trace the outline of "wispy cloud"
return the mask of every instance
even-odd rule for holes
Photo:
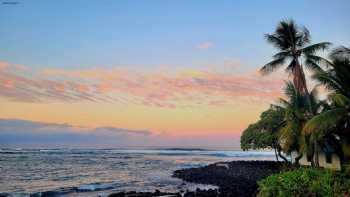
[[[226,68],[233,69],[237,69],[239,68],[243,66],[241,65],[243,65],[241,61],[237,59],[228,59],[224,61],[224,65]]]
[[[85,101],[98,102],[127,102],[141,105],[171,108],[180,107],[183,105],[203,105],[216,106],[228,104],[236,99],[243,98],[249,98],[263,100],[271,100],[279,95],[282,84],[282,78],[277,76],[262,77],[256,72],[232,74],[211,71],[189,70],[185,70],[173,73],[165,72],[139,72],[117,69],[111,69],[93,68],[95,69],[74,70],[52,69],[47,69],[42,71],[35,77],[21,76],[12,72],[0,71],[0,96],[4,97],[11,100],[25,102],[48,102],[52,101],[73,102]],[[227,66],[237,65],[237,61],[229,61]]]
[[[0,71],[3,70],[7,69],[9,67],[9,63],[1,61],[0,62]]]
[[[2,63],[4,69],[0,70],[0,96],[8,99],[13,101],[24,102],[38,102],[61,101],[67,102],[82,101],[86,100],[90,101],[94,101],[103,100],[103,98],[99,98],[98,95],[93,94],[90,90],[88,85],[79,82],[60,80],[53,80],[38,76],[33,77],[27,76],[17,75],[27,67],[17,65],[13,65],[8,63]]]
[[[141,73],[122,70],[108,70],[94,69],[92,70],[75,71],[55,70],[46,70],[44,74],[50,76],[68,77],[72,80],[78,79],[82,81],[92,80],[96,82],[91,87],[96,94],[106,94],[113,93],[116,95],[121,95],[125,94],[133,97],[133,101],[140,102],[145,105],[151,105],[161,107],[168,107],[172,108],[178,106],[179,103],[200,103],[204,105],[211,105],[215,103],[215,105],[228,103],[240,97],[251,97],[261,99],[272,99],[279,95],[282,83],[282,79],[272,75],[268,78],[261,77],[258,73],[234,74],[229,74],[205,71],[190,70],[174,73],[151,72],[145,73]]]
[[[207,41],[202,43],[201,43],[196,46],[197,49],[208,49],[214,47],[214,43]]]

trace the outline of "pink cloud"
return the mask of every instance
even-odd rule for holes
[[[270,100],[280,95],[280,90],[282,83],[282,78],[275,76],[263,77],[255,72],[243,74],[228,74],[215,72],[201,71],[190,71],[174,73],[170,73],[150,72],[146,73],[134,72],[124,70],[112,69],[110,70],[96,69],[77,71],[57,70],[46,70],[43,74],[50,76],[56,76],[67,77],[68,79],[86,81],[90,80],[94,81],[94,85],[90,87],[98,94],[105,94],[110,93],[131,95],[136,98],[134,101],[143,104],[161,107],[169,106],[174,108],[174,103],[183,102],[189,102],[198,103],[198,99],[203,104],[211,105],[226,104],[238,97],[253,97],[261,99],[266,99]]]
[[[197,49],[208,49],[214,47],[214,44],[211,42],[207,42],[209,41],[201,43],[196,46]]]
[[[11,70],[16,71],[23,71],[28,69],[23,65],[17,64],[11,64],[7,62],[3,61],[0,61],[0,71],[7,71]]]
[[[10,66],[10,64],[8,62],[0,61],[0,71],[3,71],[7,70]]]
[[[77,83],[71,82],[57,81],[49,79],[41,78],[34,78],[22,76],[13,73],[9,71],[0,70],[0,96],[8,99],[8,100],[24,102],[39,102],[62,101],[67,102],[80,101],[85,100],[94,101],[98,100],[95,95],[90,93],[88,89],[84,88],[85,85]]]
[[[65,102],[77,102],[81,101],[102,102],[118,102],[166,108],[174,108],[183,106],[200,105],[214,106],[219,107],[233,102],[238,99],[250,99],[264,101],[271,101],[279,96],[282,83],[282,76],[274,75],[267,77],[262,77],[256,72],[241,74],[230,74],[217,72],[193,70],[172,73],[160,72],[139,72],[117,69],[109,69],[93,68],[95,69],[75,70],[47,69],[42,71],[37,79],[22,76],[5,71],[0,71],[0,96],[13,100],[27,102],[49,102],[53,100]]]

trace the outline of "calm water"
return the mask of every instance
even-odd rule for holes
[[[164,191],[174,191],[190,189],[191,190],[197,187],[211,187],[202,185],[188,184],[183,185],[181,180],[171,177],[172,172],[177,169],[201,166],[218,161],[245,160],[273,160],[274,156],[272,152],[253,152],[231,151],[183,150],[135,150],[101,149],[0,149],[0,193],[7,193],[13,196],[28,196],[35,193],[46,191],[54,191],[64,196],[90,196],[105,195],[112,192],[121,191],[154,191],[156,188]]]

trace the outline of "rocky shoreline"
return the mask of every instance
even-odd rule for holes
[[[177,170],[173,173],[173,177],[182,179],[186,185],[186,182],[218,186],[218,189],[211,189],[203,190],[198,188],[194,191],[181,191],[170,193],[157,190],[153,192],[138,192],[134,191],[113,193],[108,195],[108,197],[238,197],[249,197],[256,196],[258,189],[257,181],[258,181],[269,175],[280,172],[287,168],[286,163],[271,161],[233,161],[229,162],[220,162],[197,168],[192,168]],[[30,197],[57,197],[62,195],[64,191],[59,192],[61,193],[53,192],[44,192],[30,195]],[[6,197],[11,195],[0,193],[0,197]],[[103,197],[107,195],[98,195],[96,196]]]
[[[180,192],[175,193],[161,192],[157,190],[154,192],[133,192],[135,191],[129,192],[122,192],[110,194],[108,197],[212,197],[219,196],[219,194],[218,190],[208,189],[210,190],[203,190],[197,189],[196,191],[192,191]]]
[[[258,181],[269,175],[280,172],[286,167],[285,163],[272,161],[233,161],[231,162],[221,162],[198,168],[191,168],[174,171],[173,177],[179,178],[187,182],[190,182],[204,184],[215,185],[219,187],[219,189],[202,190],[198,189],[195,191],[180,191],[177,193],[170,193],[157,191],[153,192],[122,192],[111,194],[108,197],[161,197],[159,196],[168,197],[216,197],[249,197],[256,196],[258,189],[257,181]]]

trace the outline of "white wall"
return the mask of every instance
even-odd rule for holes
[[[319,155],[319,163],[321,167],[323,167],[331,169],[340,170],[341,168],[340,160],[338,156],[336,154],[332,154],[332,163],[327,163],[326,160],[326,155],[322,152],[320,152]],[[299,161],[301,165],[311,165],[311,162],[308,162],[307,159],[306,153],[304,153],[302,158]],[[295,160],[296,155],[297,157],[297,153],[295,152],[293,152],[292,155],[294,162]]]

